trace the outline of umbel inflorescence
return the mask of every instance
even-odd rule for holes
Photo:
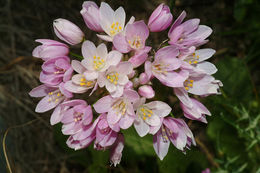
[[[82,60],[71,60],[69,55],[76,55],[70,52],[68,45],[57,41],[46,39],[35,40],[42,44],[33,50],[33,56],[43,60],[42,71],[40,75],[40,80],[43,84],[33,89],[29,94],[33,97],[43,97],[36,107],[36,112],[42,113],[54,109],[50,119],[52,125],[62,122],[62,134],[70,135],[67,141],[68,146],[76,150],[88,147],[93,141],[95,149],[100,150],[109,149],[111,153],[110,158],[111,163],[115,165],[120,162],[124,145],[124,135],[119,131],[127,129],[133,125],[140,137],[152,133],[154,150],[161,160],[166,156],[170,143],[183,152],[192,145],[196,145],[193,134],[183,119],[172,117],[172,109],[168,104],[161,101],[148,101],[156,96],[153,87],[153,81],[158,80],[166,87],[170,87],[180,101],[180,106],[186,118],[207,123],[205,116],[210,114],[206,107],[196,99],[189,97],[195,95],[203,97],[214,94],[220,94],[219,88],[223,84],[212,76],[217,70],[214,65],[207,61],[216,51],[210,48],[198,49],[198,47],[208,42],[207,37],[213,32],[209,26],[199,25],[200,19],[192,19],[184,21],[186,14],[184,10],[172,25],[173,17],[168,6],[160,4],[151,15],[147,24],[142,20],[137,22],[133,16],[125,25],[126,14],[122,6],[114,11],[107,3],[102,2],[99,8],[93,1],[87,1],[83,3],[81,13],[88,29],[105,34],[96,34],[101,39],[114,46],[111,51],[107,50],[107,46],[103,43],[97,46],[86,38],[80,28],[66,19],[56,19],[53,23],[54,31],[58,38],[71,45],[81,44]],[[149,32],[162,32],[171,26],[168,32],[168,44],[152,51],[152,47],[146,45],[146,41],[149,36]],[[86,101],[96,90],[103,90],[106,94],[92,105],[88,105]],[[73,99],[73,94],[82,94],[88,92],[85,100]],[[162,91],[158,90],[157,95]]]

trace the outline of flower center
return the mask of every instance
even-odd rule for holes
[[[110,31],[110,35],[113,36],[122,31],[122,26],[120,26],[118,22],[115,23],[114,21],[113,24],[111,26]]]
[[[118,79],[119,73],[115,72],[114,72],[112,73],[111,73],[106,76],[109,82],[113,83],[113,84],[117,85],[118,81]]]
[[[163,74],[166,75],[167,73],[166,69],[168,65],[167,65],[160,63],[161,64],[156,64],[152,66],[152,71],[159,74]]]
[[[142,46],[142,41],[140,37],[138,36],[134,36],[132,40],[128,40],[128,42],[132,48],[137,49],[141,48]]]
[[[48,94],[50,98],[48,100],[49,104],[50,102],[54,102],[57,103],[61,98],[62,100],[63,94],[62,93],[58,91],[59,92],[49,92]]]
[[[164,143],[168,142],[169,138],[168,139],[167,133],[164,126],[162,126],[162,131],[161,129],[163,141]]]
[[[120,115],[125,115],[126,111],[126,102],[125,104],[124,100],[120,99],[121,100],[116,101],[112,107],[114,111],[115,109],[116,111],[117,116],[120,112],[122,114]]]
[[[74,122],[78,122],[82,120],[83,114],[83,113],[78,112],[74,112],[73,116],[74,118]]]
[[[194,53],[193,52],[192,56],[189,56],[184,60],[190,64],[197,64],[198,62],[199,56]]]
[[[138,112],[139,117],[140,117],[144,120],[148,119],[147,118],[152,116],[153,115],[153,111],[146,107],[141,107],[139,110],[139,114]]]
[[[60,68],[56,67],[57,71],[53,72],[53,74],[61,74],[65,72],[65,69]]]
[[[93,63],[94,67],[95,70],[99,70],[103,68],[105,64],[105,60],[103,58],[95,56],[93,56],[94,62],[93,60],[94,65]]]
[[[80,86],[91,87],[93,86],[94,82],[92,81],[87,81],[84,75],[83,74],[80,80],[81,84],[80,82]]]
[[[186,91],[187,91],[194,86],[193,85],[194,80],[190,80],[188,79],[184,81],[184,86]]]

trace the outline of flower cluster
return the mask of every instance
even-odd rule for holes
[[[33,56],[43,60],[42,71],[40,75],[40,80],[43,84],[33,89],[29,94],[33,97],[43,97],[37,106],[35,111],[40,113],[54,109],[50,119],[51,126],[61,122],[63,135],[69,135],[66,145],[76,150],[88,147],[93,141],[95,150],[111,149],[110,162],[115,165],[120,162],[124,145],[124,136],[120,131],[133,126],[140,137],[152,133],[154,150],[161,160],[166,156],[170,143],[183,152],[195,144],[194,136],[184,120],[180,118],[173,117],[171,106],[164,102],[156,100],[156,94],[153,88],[153,81],[157,80],[166,87],[170,87],[180,101],[180,106],[186,118],[207,123],[205,115],[211,115],[207,108],[197,100],[189,96],[194,95],[203,97],[214,94],[220,94],[219,88],[223,84],[212,76],[217,70],[215,66],[207,61],[216,51],[210,48],[198,49],[198,47],[208,42],[207,38],[212,32],[211,28],[200,24],[200,19],[191,19],[184,21],[186,14],[184,10],[172,24],[173,17],[168,6],[163,4],[159,5],[151,15],[147,24],[142,20],[137,22],[133,16],[126,24],[126,15],[124,9],[120,7],[114,11],[107,3],[102,2],[100,6],[91,1],[85,1],[80,12],[88,29],[101,33],[96,36],[109,43],[97,45],[87,39],[79,27],[65,19],[56,19],[53,23],[54,32],[58,38],[68,44],[48,39],[35,40],[41,44],[33,50]],[[156,49],[152,49],[146,42],[150,32],[160,32],[169,28],[167,44]],[[88,98],[99,89],[104,92],[98,92],[100,97],[94,104],[88,104],[86,100],[72,99],[75,94],[88,93]],[[70,52],[69,46],[81,44],[81,48],[82,58],[78,60],[71,58],[76,55]],[[112,50],[108,50],[107,45],[113,45]]]

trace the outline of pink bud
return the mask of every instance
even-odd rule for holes
[[[130,74],[127,75],[129,79],[133,78],[135,76],[136,72],[134,69]]]
[[[146,73],[141,73],[139,77],[139,83],[143,85],[144,84],[148,83],[149,79]]]
[[[72,45],[78,44],[78,43],[82,42],[84,37],[84,33],[82,32],[80,28],[73,23],[65,19],[61,19],[55,19],[53,23],[54,31],[58,38]]]
[[[133,87],[133,82],[129,81],[124,87],[126,89],[132,89]]]
[[[111,148],[110,153],[110,160],[111,164],[113,164],[115,166],[120,163],[122,155],[122,153],[124,146],[124,138],[123,134],[119,133],[118,136],[117,140]]]
[[[151,32],[159,32],[164,30],[168,28],[170,25],[172,21],[173,17],[168,6],[163,4],[160,4],[153,12],[150,17],[148,22],[148,26]]]
[[[100,25],[99,23],[100,21],[100,16],[99,9],[95,2],[89,1],[85,1],[82,6],[82,10],[80,12],[84,19],[85,23],[89,29],[99,32],[102,32],[103,30]]]
[[[140,87],[139,86],[138,92],[140,95],[144,97],[150,99],[148,98],[153,98],[155,95],[155,93],[152,87],[148,85],[144,85]]]

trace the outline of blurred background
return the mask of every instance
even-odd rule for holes
[[[124,131],[126,142],[121,163],[116,167],[109,166],[109,151],[94,151],[92,146],[76,152],[68,148],[65,143],[67,137],[61,134],[60,125],[50,126],[49,121],[51,113],[38,114],[34,112],[38,99],[30,98],[28,92],[33,88],[39,85],[39,77],[42,61],[31,56],[31,52],[37,45],[34,40],[40,38],[56,39],[52,27],[52,21],[57,18],[65,18],[73,22],[85,31],[86,38],[97,43],[102,42],[96,38],[95,33],[87,29],[80,14],[81,6],[84,0],[0,0],[0,133],[2,142],[4,133],[8,127],[14,127],[9,131],[5,142],[8,156],[13,172],[22,173],[60,173],[115,172],[130,173],[147,172],[198,173],[207,168],[216,173],[260,173],[260,104],[259,100],[260,82],[260,57],[260,3],[256,0],[146,0],[106,0],[114,10],[122,5],[126,12],[128,20],[131,16],[135,16],[137,20],[143,20],[147,21],[153,10],[161,3],[169,4],[175,19],[184,9],[187,13],[187,19],[194,18],[201,18],[201,24],[210,26],[213,30],[209,43],[204,46],[215,49],[217,54],[210,60],[215,63],[219,70],[214,76],[223,82],[222,95],[208,97],[200,100],[211,110],[212,116],[207,118],[208,124],[191,121],[186,121],[196,137],[197,146],[193,147],[184,154],[171,146],[168,154],[163,161],[159,160],[152,147],[152,136],[147,136],[143,138],[138,137],[133,128]],[[171,91],[165,89],[165,93],[157,93],[157,99],[167,101],[172,107],[177,117],[184,118]],[[152,43],[155,48],[167,37],[167,31],[163,34],[152,33],[147,43]],[[0,173],[7,173],[5,159],[1,148],[0,157]],[[94,1],[99,5],[101,1]]]

